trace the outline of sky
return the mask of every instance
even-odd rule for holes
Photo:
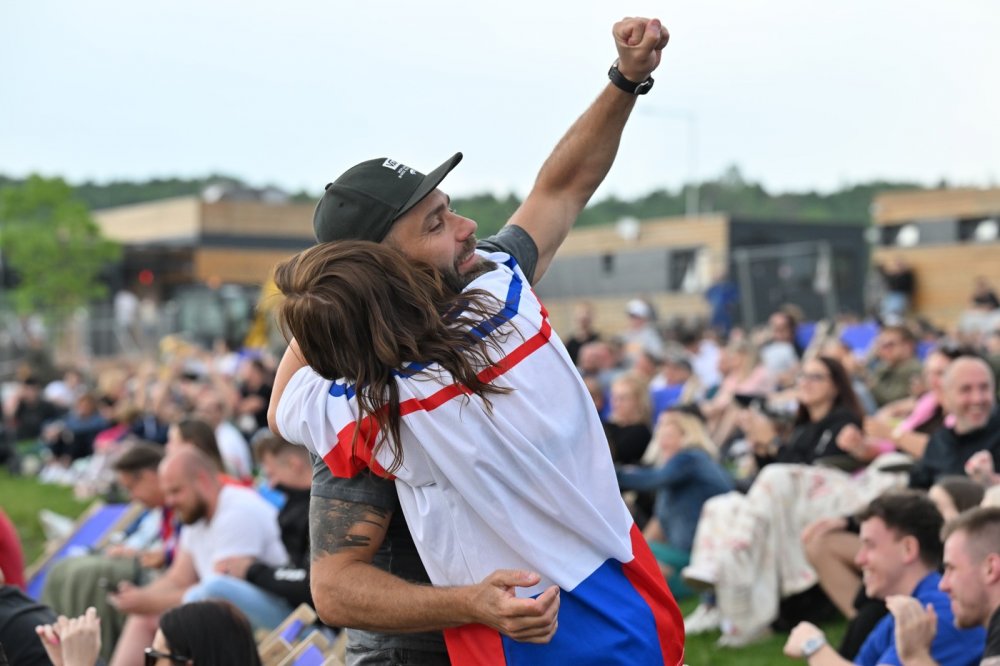
[[[625,14],[659,17],[671,33],[653,90],[636,104],[615,165],[597,196],[631,197],[719,175],[731,164],[772,191],[830,190],[875,178],[990,187],[1000,182],[1000,6],[996,0],[756,0],[692,0],[669,2],[605,0],[409,1],[231,0],[34,0],[0,3],[0,173],[13,177],[35,172],[75,181],[231,174],[250,183],[316,192],[350,165],[373,157],[390,157],[426,172],[458,150],[466,160],[447,178],[445,189],[455,197],[484,192],[525,194],[552,146],[606,84],[606,71],[616,56],[610,27]]]

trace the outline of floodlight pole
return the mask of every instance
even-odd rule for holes
[[[640,106],[639,113],[667,118],[681,119],[685,122],[687,133],[686,139],[687,147],[688,174],[689,181],[685,194],[685,215],[690,217],[699,215],[700,197],[700,185],[697,174],[698,158],[698,127],[697,116],[695,112],[687,109],[665,108]]]

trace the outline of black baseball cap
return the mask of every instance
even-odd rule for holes
[[[434,190],[445,177],[462,159],[460,151],[426,175],[391,158],[377,158],[357,164],[328,185],[314,212],[314,230],[318,241],[323,242],[348,239],[382,242],[395,221]]]

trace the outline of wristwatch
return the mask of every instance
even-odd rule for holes
[[[619,60],[616,59],[607,73],[612,84],[628,94],[639,95],[646,94],[653,87],[654,80],[650,75],[642,82],[634,82],[628,79],[622,74],[618,68]]]
[[[801,649],[804,658],[808,659],[819,651],[823,647],[827,644],[825,637],[821,634],[808,638],[802,645]]]

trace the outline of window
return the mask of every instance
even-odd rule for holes
[[[670,250],[668,262],[669,266],[667,291],[692,293],[700,290],[700,281],[697,272],[697,261],[698,251],[694,249]]]
[[[895,245],[902,247],[912,247],[918,245],[920,241],[920,229],[914,224],[906,224],[898,229],[895,239]]]

